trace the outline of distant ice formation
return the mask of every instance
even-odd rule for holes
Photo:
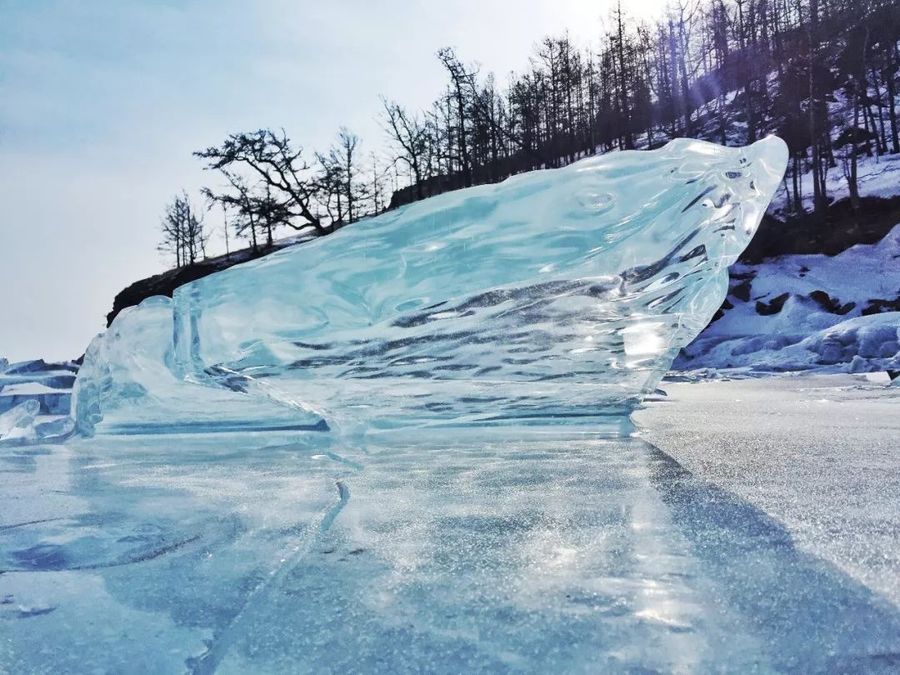
[[[91,343],[75,385],[74,404],[78,429],[86,434],[225,429],[297,428],[354,432],[411,425],[522,423],[627,413],[662,378],[678,351],[706,325],[726,295],[727,269],[749,242],[785,170],[788,149],[780,139],[770,137],[745,148],[729,148],[681,138],[656,151],[613,153],[585,159],[562,169],[531,172],[504,181],[441,195],[355,224],[332,235],[225,270],[178,288],[173,299],[153,298],[120,314],[109,330]]]
[[[73,420],[69,416],[71,391],[78,365],[72,362],[47,363],[41,359],[10,363],[6,358],[0,358],[0,446],[12,446],[61,441],[70,436],[74,428]]]

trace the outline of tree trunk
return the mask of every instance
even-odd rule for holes
[[[872,79],[875,91],[875,97],[878,114],[879,130],[879,154],[887,154],[887,146],[886,131],[883,110],[881,91],[878,80],[878,74],[873,66],[871,72]]]
[[[620,84],[619,91],[623,136],[624,149],[633,149],[634,145],[628,111],[626,77],[624,51],[624,30],[622,13],[621,0],[619,0],[617,7],[617,22],[618,34],[617,49],[619,64],[619,76]]]
[[[851,141],[851,152],[849,173],[847,179],[852,211],[859,211],[858,170],[857,143]],[[853,103],[854,115],[854,120],[853,124],[854,130],[858,127],[859,120],[860,102],[859,81],[858,78],[854,90],[854,99]]]
[[[808,32],[808,65],[809,123],[814,189],[814,212],[820,214],[827,206],[827,197],[825,193],[820,141],[819,136],[821,132],[818,123],[819,111],[816,99],[817,91],[815,75],[816,53],[816,47],[818,43],[818,0],[810,0],[809,4],[810,18]]]
[[[890,122],[891,131],[892,149],[893,154],[900,153],[900,130],[898,130],[898,126],[895,102],[895,98],[896,94],[894,82],[894,76],[890,68],[885,74],[885,80],[888,99],[888,114]]]

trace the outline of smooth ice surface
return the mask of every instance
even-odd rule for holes
[[[885,372],[875,376],[818,373],[693,383],[664,381],[661,386],[669,396],[634,413],[643,437],[682,464],[684,468],[712,481],[721,488],[770,515],[789,530],[796,547],[831,564],[900,606],[900,456],[900,390],[885,386],[889,379]],[[900,663],[897,652],[891,655],[895,669]]]
[[[678,351],[704,327],[725,296],[728,267],[749,242],[784,171],[788,154],[783,142],[773,136],[746,148],[728,148],[683,138],[653,152],[622,152],[586,159],[563,169],[533,172],[491,185],[445,194],[356,224],[327,237],[246,263],[180,287],[172,300],[156,297],[120,315],[106,334],[93,341],[76,382],[75,403],[79,431],[108,433],[219,429],[319,428],[348,433],[410,425],[507,423],[625,413],[661,378]]]
[[[0,672],[120,672],[269,673],[292,672],[895,672],[900,645],[900,610],[860,581],[797,546],[797,533],[753,503],[772,489],[741,498],[685,470],[670,456],[636,437],[602,438],[588,428],[556,427],[394,431],[355,447],[330,435],[280,431],[161,435],[101,435],[64,444],[0,449]],[[822,494],[833,481],[817,472],[805,472],[781,488],[782,471],[765,472],[765,464],[755,470],[754,485],[774,477],[785,504],[800,490]],[[828,498],[833,516],[850,524],[866,517],[841,490]],[[746,404],[741,407],[745,444],[753,430],[780,419]],[[879,530],[885,542],[896,550],[897,529],[884,522]],[[831,540],[834,527],[815,533],[803,532],[802,542]],[[828,407],[809,424],[816,427],[836,414]],[[707,461],[719,462],[714,446],[699,445]],[[884,472],[896,476],[896,457],[885,456]],[[769,442],[761,453],[779,454]],[[793,422],[782,431],[797,434]]]

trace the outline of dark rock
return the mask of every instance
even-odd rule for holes
[[[845,315],[857,306],[855,302],[850,302],[842,305],[838,300],[833,298],[827,293],[821,290],[817,290],[810,293],[808,296],[827,312],[838,315]]]
[[[869,300],[869,304],[860,311],[863,316],[893,311],[900,311],[900,297],[893,300],[881,299],[875,299]]]
[[[748,302],[750,299],[752,281],[748,279],[732,287],[731,294],[736,298],[744,302]]]
[[[280,240],[270,247],[261,247],[256,250],[249,248],[233,252],[229,254],[208,259],[134,282],[115,296],[112,311],[106,316],[107,328],[123,309],[140,304],[144,299],[154,296],[172,297],[175,289],[185,284],[238,264],[264,256],[286,247],[301,244],[316,238],[314,235],[301,239]]]
[[[834,147],[843,147],[847,145],[854,144],[854,145],[873,140],[877,138],[875,134],[866,129],[858,127],[850,127],[843,130],[834,143]]]
[[[822,213],[785,217],[776,217],[768,213],[763,217],[759,230],[740,258],[745,263],[758,263],[767,258],[790,254],[806,254],[821,253],[833,256],[857,244],[873,244],[881,240],[900,220],[900,196],[890,198],[860,197],[858,209],[854,209],[849,199],[843,199],[830,204]]]
[[[764,316],[778,314],[791,294],[787,292],[777,296],[767,303],[757,301],[755,307],[757,314]]]

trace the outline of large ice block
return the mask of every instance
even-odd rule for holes
[[[291,425],[351,432],[404,425],[513,423],[626,413],[659,381],[678,351],[702,329],[725,298],[728,267],[748,244],[784,172],[788,152],[782,140],[770,137],[744,148],[727,148],[695,140],[677,139],[659,150],[613,153],[585,159],[562,169],[531,172],[504,181],[441,195],[355,224],[336,233],[209,276],[177,289],[173,300],[153,299],[118,317],[109,331],[92,342],[76,384],[75,408],[82,432],[146,430],[221,424],[249,428]]]

